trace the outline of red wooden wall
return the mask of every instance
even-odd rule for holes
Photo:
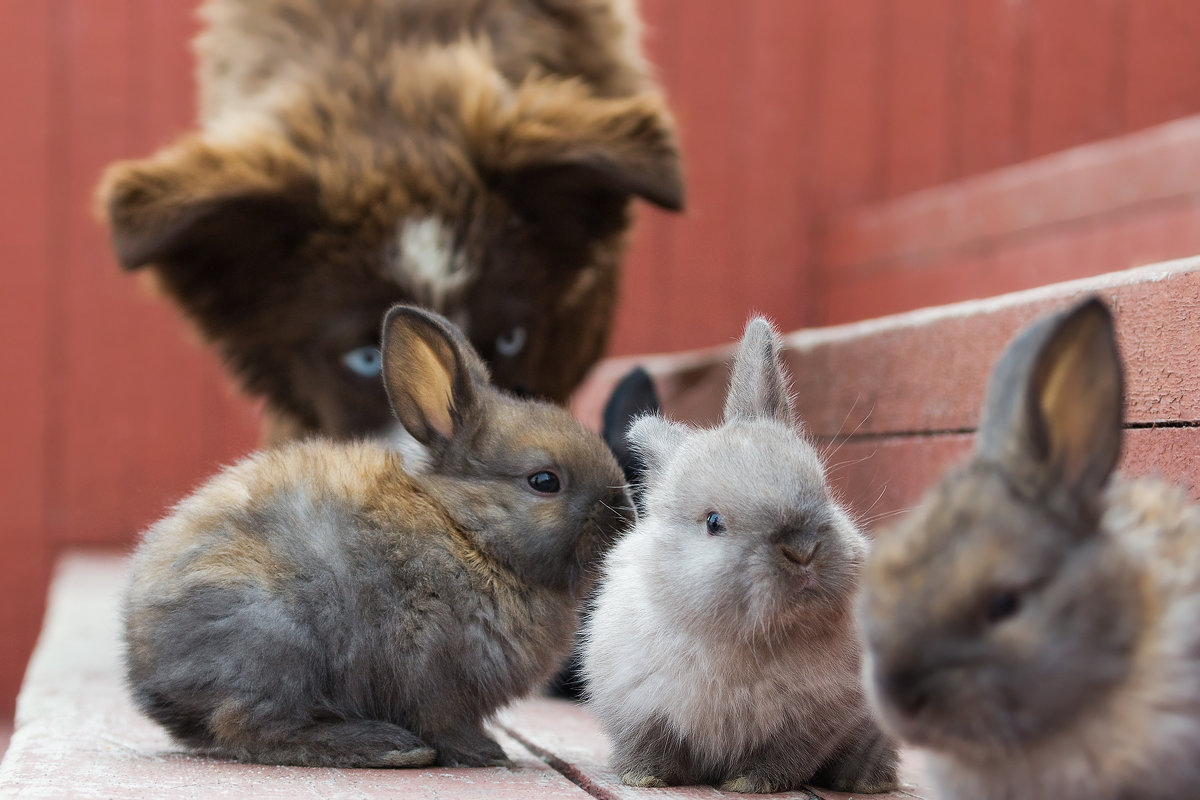
[[[751,309],[768,312],[788,329],[968,297],[996,288],[987,275],[1005,263],[981,260],[966,240],[949,262],[944,248],[898,255],[893,240],[869,238],[883,223],[902,226],[919,191],[969,191],[962,179],[1123,134],[1200,111],[1200,2],[1183,0],[643,0],[650,49],[680,120],[689,184],[689,210],[682,218],[644,210],[634,241],[612,352],[674,350],[730,341]],[[193,341],[170,307],[116,268],[89,207],[100,168],[115,158],[145,155],[192,125],[194,98],[187,41],[195,31],[190,0],[0,0],[0,382],[9,396],[0,430],[0,713],[7,714],[36,630],[48,566],[59,547],[84,544],[128,544],[136,532],[215,467],[254,446],[255,409],[228,389],[213,356]],[[1154,253],[1163,258],[1199,249],[1192,217],[1181,211]],[[1034,260],[1002,288],[1039,283],[1041,246],[1021,258]],[[1081,274],[1116,267],[1099,261],[1073,266]]]

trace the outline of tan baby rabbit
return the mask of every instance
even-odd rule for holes
[[[628,434],[646,461],[645,516],[611,551],[585,634],[584,669],[590,703],[613,742],[612,765],[625,783],[643,786],[707,783],[742,792],[775,792],[809,783],[856,792],[880,792],[896,786],[896,748],[869,716],[859,680],[859,641],[854,629],[853,600],[868,541],[829,492],[818,453],[799,431],[780,357],[781,340],[764,318],[750,321],[736,356],[722,425],[701,431],[654,416],[641,417]]]
[[[504,752],[481,727],[489,714],[544,682],[569,651],[579,603],[598,560],[633,515],[620,470],[603,442],[555,405],[515,398],[492,387],[480,358],[457,329],[437,314],[399,305],[384,322],[384,379],[399,422],[429,451],[428,464],[416,471],[383,444],[313,441],[255,455],[220,474],[149,530],[137,552],[125,608],[128,680],[139,706],[184,743],[234,758],[268,763],[337,766],[485,765],[504,762]]]
[[[867,566],[859,612],[869,651],[863,670],[874,705],[889,731],[928,751],[932,775],[942,797],[960,800],[1179,800],[1200,797],[1200,512],[1179,489],[1154,480],[1108,481],[1121,449],[1123,392],[1121,367],[1110,314],[1103,302],[1092,299],[1036,322],[1014,339],[993,373],[974,454],[966,464],[948,475],[895,531],[879,539]]]

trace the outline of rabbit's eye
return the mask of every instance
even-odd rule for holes
[[[382,368],[382,358],[379,348],[371,346],[365,346],[348,351],[341,356],[341,363],[354,374],[366,378],[372,378],[380,375]]]
[[[511,357],[517,355],[522,349],[526,341],[526,332],[523,327],[517,326],[504,333],[497,337],[495,344],[496,349],[499,354],[506,357]]]
[[[719,535],[725,533],[727,529],[722,516],[718,513],[712,512],[706,517],[706,526],[709,533],[713,535]]]
[[[533,473],[528,476],[526,480],[530,488],[538,494],[547,495],[552,495],[558,493],[561,489],[561,482],[559,476],[554,472],[547,470],[542,470]]]
[[[1008,591],[997,591],[989,598],[985,612],[986,618],[989,623],[998,623],[1016,614],[1020,607],[1020,600],[1014,592]]]

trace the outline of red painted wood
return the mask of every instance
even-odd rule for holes
[[[57,34],[64,74],[64,102],[61,127],[65,156],[58,165],[62,187],[63,282],[55,294],[57,329],[64,364],[54,397],[57,423],[51,449],[57,478],[51,488],[51,527],[56,540],[80,542],[125,542],[221,463],[248,449],[257,438],[247,404],[230,396],[214,355],[198,344],[171,304],[148,294],[144,286],[115,267],[104,230],[89,214],[99,172],[114,159],[144,155],[188,128],[192,101],[186,41],[195,27],[182,5],[172,10],[143,0],[101,5],[77,1],[64,4]]]
[[[955,140],[953,128],[961,78],[958,57],[963,0],[890,0],[884,78],[886,88],[885,196],[892,197],[944,182],[954,174]]]
[[[51,25],[50,4],[0,0],[0,74],[9,77],[0,82],[0,107],[9,110],[0,116],[0,185],[0,233],[5,262],[0,272],[0,384],[5,387],[4,413],[0,415],[0,491],[0,611],[0,718],[12,718],[13,701],[39,626],[49,565],[45,531],[46,490],[53,478],[46,459],[45,438],[52,421],[47,410],[47,380],[54,367],[50,357],[48,302],[53,277],[47,266],[52,232],[47,214],[51,202],[49,170],[53,153],[49,127],[52,79],[49,40]]]
[[[1157,0],[1151,3],[1133,1],[1128,4],[1128,36],[1126,62],[1127,81],[1124,94],[1125,125],[1132,130],[1200,111],[1200,82],[1196,78],[1200,73],[1200,5],[1192,0]]]
[[[962,0],[961,5],[963,17],[961,36],[961,85],[959,96],[958,148],[961,174],[970,175],[1014,163],[1023,155],[1025,143],[1023,136],[1028,108],[1028,18],[1030,4],[999,0]]]
[[[137,481],[126,469],[137,445],[139,405],[127,382],[129,360],[122,356],[134,342],[128,310],[128,288],[112,268],[105,234],[89,214],[95,182],[102,167],[113,159],[136,155],[136,147],[128,140],[133,43],[131,25],[133,3],[128,0],[102,4],[68,0],[60,6],[55,47],[63,69],[62,153],[57,163],[63,194],[55,214],[62,228],[63,247],[62,283],[55,289],[54,323],[60,343],[62,360],[55,395],[56,434],[51,455],[56,459],[56,479],[51,487],[51,529],[56,539],[74,535],[103,536],[128,519],[128,509]]]
[[[875,272],[880,264],[954,251],[1053,226],[1101,218],[1188,196],[1200,190],[1200,117],[1194,117],[1102,142],[1098,142],[911,196],[833,216],[826,220],[821,259],[825,269],[838,274]]]
[[[856,520],[867,529],[883,535],[949,470],[968,457],[975,438],[970,434],[884,437],[876,439],[852,438],[840,445],[832,445],[828,461],[830,480],[836,494],[847,503]],[[1200,451],[1200,430],[1192,428],[1127,429],[1119,470],[1127,477],[1155,477],[1183,487],[1193,500],[1200,501],[1200,482],[1195,471],[1195,454]]]
[[[625,263],[614,327],[609,352],[615,354],[652,351],[662,348],[664,308],[670,301],[668,268],[673,244],[674,227],[680,223],[679,217],[658,210],[646,204],[639,203],[628,256]],[[648,0],[640,4],[645,27],[644,44],[648,58],[655,68],[655,73],[663,84],[675,84],[679,79],[676,71],[677,27],[673,22],[678,11],[677,0]]]
[[[809,307],[812,302],[810,232],[804,222],[812,213],[811,182],[805,179],[814,161],[812,127],[817,75],[813,56],[815,35],[813,5],[792,0],[762,0],[748,5],[751,46],[746,76],[745,128],[739,142],[742,165],[734,190],[736,199],[734,223],[741,229],[741,241],[735,264],[724,268],[737,274],[743,293],[742,315],[748,315],[751,309],[770,315],[782,328],[796,328],[810,322]]]
[[[1126,17],[1128,0],[1053,0],[1028,4],[1032,15],[1030,33],[1029,155],[1036,156],[1109,136],[1124,130],[1122,118],[1124,79],[1124,38],[1127,34]]]
[[[744,168],[739,147],[739,125],[732,122],[745,117],[748,96],[744,79],[750,46],[747,17],[731,4],[708,4],[702,13],[679,13],[675,18],[678,45],[671,74],[667,75],[668,88],[685,79],[688,86],[704,86],[703,91],[676,92],[673,103],[681,126],[683,150],[688,168],[688,205],[686,216],[676,227],[668,266],[670,298],[660,331],[669,350],[693,344],[724,342],[739,332],[746,304],[736,267],[740,232],[734,222],[741,200],[735,193],[737,177]]]
[[[882,194],[882,149],[885,135],[881,123],[884,18],[881,0],[817,0],[816,4],[819,29],[817,41],[819,86],[815,114],[811,122],[816,128],[814,163],[810,167],[815,175],[815,194],[820,210],[839,209],[879,198]]]
[[[853,433],[861,437],[973,430],[992,365],[1016,332],[1034,318],[1096,292],[1113,307],[1127,375],[1125,418],[1132,424],[1200,422],[1200,307],[1200,257],[1184,261],[1098,276],[976,302],[956,304],[861,323],[799,331],[787,337],[785,360],[795,380],[797,410],[807,429],[814,437],[828,439]],[[705,425],[718,421],[728,378],[729,347],[641,359],[654,378],[667,415]],[[599,399],[629,366],[618,362],[613,369],[602,368],[580,395]],[[582,401],[576,406],[590,420],[595,401]]]

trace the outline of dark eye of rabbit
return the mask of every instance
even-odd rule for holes
[[[709,533],[713,535],[719,535],[727,531],[723,518],[719,513],[711,512],[706,519],[706,526]]]
[[[528,484],[537,494],[550,495],[558,493],[561,488],[561,482],[558,476],[554,472],[546,470],[542,470],[531,474],[526,479]]]
[[[1014,592],[1008,591],[1000,591],[993,594],[989,599],[985,612],[986,618],[989,623],[995,624],[1013,616],[1020,609],[1020,600]]]

